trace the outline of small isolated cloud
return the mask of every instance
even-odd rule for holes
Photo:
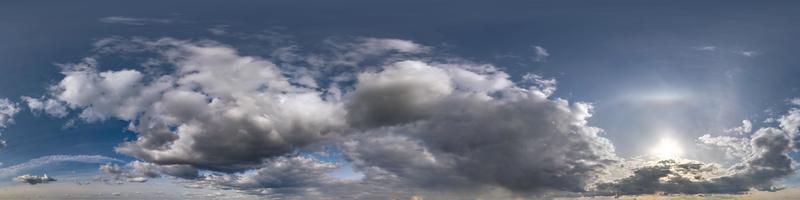
[[[697,47],[692,47],[692,49],[700,51],[714,51],[718,49],[718,47],[714,46],[695,46]]]
[[[550,55],[550,54],[546,49],[541,46],[535,45],[537,46],[533,46],[535,52],[534,59],[537,62],[544,62]]]
[[[42,175],[44,176],[28,175],[22,175],[15,178],[18,182],[25,183],[32,185],[40,184],[44,184],[55,181],[57,180],[51,177],[50,177],[46,174]]]
[[[218,35],[223,35],[228,34],[228,29],[227,31],[228,26],[226,25],[217,25],[207,29],[211,34]]]
[[[754,57],[760,54],[759,52],[753,51],[741,51],[737,52],[738,54],[748,57]]]
[[[111,16],[107,17],[101,18],[98,20],[104,23],[114,24],[137,25],[160,24],[167,24],[175,22],[175,21],[170,19],[150,18],[138,18],[134,17],[116,16]]]

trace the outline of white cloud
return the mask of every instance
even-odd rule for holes
[[[20,109],[17,104],[5,98],[0,98],[0,128],[7,128],[10,124],[14,123],[14,117],[20,110]]]
[[[68,113],[67,108],[62,102],[53,99],[49,99],[39,98],[40,99],[24,96],[20,98],[26,102],[27,106],[32,112],[37,113],[43,112],[51,116],[58,117],[65,117]]]
[[[748,120],[742,120],[742,125],[740,126],[729,129],[727,129],[723,132],[729,133],[732,133],[740,135],[743,135],[752,132],[752,122]]]
[[[753,51],[741,51],[737,52],[738,54],[748,57],[754,57],[760,54],[759,52]]]
[[[536,45],[537,46],[533,46],[534,50],[534,60],[537,62],[544,62],[550,55],[550,53],[544,48],[540,46]]]
[[[697,47],[692,47],[692,49],[700,51],[714,51],[718,49],[718,47],[714,46],[695,46]]]

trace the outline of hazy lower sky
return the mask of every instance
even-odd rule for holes
[[[202,194],[209,198],[346,199],[426,198],[437,199],[486,198],[490,199],[667,194],[738,195],[759,189],[762,194],[799,184],[800,178],[795,173],[800,127],[800,60],[794,55],[800,33],[800,4],[793,1],[678,0],[674,1],[443,1],[200,1],[7,1],[0,4],[0,190],[22,195],[52,191],[58,195],[125,192],[150,194],[156,189],[142,182],[168,185],[171,198],[186,198],[182,192]]]

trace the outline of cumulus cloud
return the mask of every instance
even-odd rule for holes
[[[475,85],[474,81],[485,81],[489,79],[452,79],[447,70],[421,62],[402,62],[387,67],[379,73],[367,73],[360,75],[351,99],[359,106],[348,106],[348,120],[354,123],[378,128],[367,131],[346,144],[347,155],[361,169],[376,169],[400,180],[413,182],[413,185],[443,188],[454,187],[499,187],[518,192],[553,190],[581,192],[603,172],[605,167],[615,162],[613,147],[607,139],[599,136],[601,129],[587,125],[586,119],[591,116],[591,105],[583,103],[571,103],[562,99],[549,99],[550,92],[539,90],[547,86],[538,85],[526,88],[510,85],[490,92],[472,90],[461,85]],[[399,104],[383,103],[397,99],[408,103]],[[459,71],[481,76],[480,72]],[[367,124],[358,119],[372,119]]]
[[[167,24],[172,23],[175,21],[169,19],[147,18],[128,17],[124,16],[111,16],[107,17],[104,17],[99,19],[100,22],[112,24],[136,25],[161,24]]]
[[[187,165],[159,165],[138,161],[133,161],[124,166],[121,166],[115,163],[108,163],[100,166],[99,170],[103,173],[110,176],[113,180],[126,180],[129,182],[145,182],[152,178],[157,178],[162,176],[162,174],[186,179],[194,179],[199,177],[199,172],[197,169]]]
[[[40,184],[44,184],[55,181],[57,180],[45,174],[43,176],[29,175],[22,175],[15,178],[18,182],[25,183],[32,185]]]
[[[45,113],[51,116],[58,117],[64,117],[68,114],[67,107],[60,101],[52,99],[38,98],[34,98],[26,96],[20,97],[27,105],[30,110],[35,113]]]
[[[246,190],[255,190],[260,191],[266,188],[274,190],[290,188],[301,188],[318,186],[328,183],[331,179],[327,173],[336,168],[336,165],[309,157],[299,156],[282,156],[267,160],[260,168],[247,172],[230,175],[214,175],[204,176],[200,182],[214,187],[224,187],[241,189]]]
[[[276,65],[262,58],[239,55],[234,49],[217,43],[198,43],[169,39],[138,43],[163,54],[164,61],[174,66],[174,72],[166,74],[146,74],[136,70],[128,69],[100,72],[94,59],[87,59],[80,63],[63,65],[65,77],[52,89],[52,96],[72,108],[81,110],[79,117],[89,122],[104,120],[111,117],[131,121],[130,130],[139,133],[139,139],[119,145],[117,151],[134,156],[148,162],[163,165],[185,164],[203,168],[224,171],[234,171],[248,169],[260,163],[262,159],[282,155],[298,147],[315,142],[344,125],[344,111],[338,103],[326,101],[320,92],[291,84]]]
[[[352,87],[336,85],[336,76],[321,82],[332,82],[328,89],[312,89],[298,83],[293,73],[264,58],[241,55],[231,47],[211,41],[189,41],[166,38],[157,40],[135,39],[124,41],[118,39],[102,40],[96,49],[100,54],[155,52],[159,63],[171,69],[158,72],[129,69],[103,71],[96,59],[88,58],[78,63],[62,65],[64,78],[52,87],[47,98],[35,99],[41,102],[53,100],[79,112],[80,119],[91,122],[113,118],[131,122],[128,129],[138,134],[138,139],[118,145],[116,151],[142,159],[125,167],[106,165],[101,170],[135,181],[161,174],[183,177],[197,177],[197,168],[226,173],[197,178],[210,185],[271,193],[277,190],[302,191],[330,181],[326,173],[337,166],[304,157],[285,157],[298,149],[321,143],[331,143],[340,146],[357,171],[366,175],[363,182],[345,186],[378,191],[369,184],[401,186],[409,191],[427,188],[452,189],[486,189],[497,188],[518,193],[534,193],[548,190],[582,192],[618,159],[610,142],[601,136],[602,129],[586,125],[593,106],[551,97],[555,90],[555,80],[528,74],[521,83],[513,83],[510,76],[493,66],[462,61],[433,62],[414,59],[384,62],[377,68],[357,71]],[[337,49],[330,56],[336,65],[354,64],[386,54],[417,54],[429,52],[430,48],[405,40],[369,38],[358,38],[355,42],[329,44]]]
[[[19,106],[15,103],[6,98],[0,98],[0,128],[7,128],[10,124],[14,123],[14,118],[13,118],[20,110]]]

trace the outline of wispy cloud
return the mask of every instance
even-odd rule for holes
[[[546,49],[541,46],[536,45],[538,46],[533,46],[535,52],[534,59],[537,62],[542,62],[546,61],[546,58],[550,56],[550,54]]]
[[[8,177],[17,175],[20,172],[56,163],[65,162],[95,163],[123,162],[121,160],[104,156],[96,155],[51,155],[49,156],[45,156],[33,159],[23,163],[3,168],[0,168],[0,177]]]
[[[700,51],[713,51],[717,50],[717,47],[715,46],[694,46],[696,47],[692,47],[692,49]]]
[[[175,22],[175,20],[158,18],[138,18],[134,17],[116,16],[111,16],[107,17],[101,18],[98,20],[105,23],[115,24],[136,25],[159,24],[167,24]]]

